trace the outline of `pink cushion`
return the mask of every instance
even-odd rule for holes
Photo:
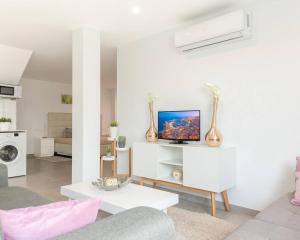
[[[74,200],[59,202],[41,206],[9,210],[8,211],[0,210],[0,216],[4,238],[6,240],[30,240],[28,239],[41,240],[48,239],[74,230],[95,222],[100,204],[100,200],[96,198],[92,198],[84,201]]]
[[[294,195],[294,197],[291,201],[291,203],[295,205],[300,206],[300,157],[297,157],[296,160],[297,161],[296,166],[296,175],[295,173],[296,181],[296,187]]]

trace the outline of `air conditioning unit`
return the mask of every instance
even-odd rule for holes
[[[21,98],[22,96],[22,87],[20,86],[9,85],[5,85],[0,83],[0,98],[9,98],[14,99]]]
[[[175,33],[175,47],[183,51],[188,51],[209,46],[240,39],[251,37],[250,14],[242,10],[238,10],[233,12],[205,21],[182,30]]]

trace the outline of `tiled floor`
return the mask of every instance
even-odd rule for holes
[[[60,195],[60,186],[70,184],[71,182],[71,161],[55,163],[50,162],[45,160],[41,160],[33,157],[29,157],[27,161],[27,176],[23,177],[9,178],[9,186],[20,186],[28,188],[33,191],[38,193],[54,201],[67,199]]]
[[[10,178],[9,181],[10,186],[20,186],[28,188],[33,191],[38,193],[54,201],[65,200],[67,199],[60,195],[60,186],[70,184],[71,182],[71,161],[54,163],[50,162],[46,160],[42,160],[32,157],[28,158],[27,176],[23,177]],[[203,198],[192,196],[188,194],[182,194],[180,198],[180,202],[178,205],[178,207],[193,211],[193,212],[208,213],[210,212],[209,201],[203,201]],[[255,215],[255,211],[243,209],[236,207],[235,206],[231,212],[226,212],[219,208],[217,212],[217,217],[221,218],[233,223],[240,224],[251,218]],[[105,171],[109,170],[110,166],[106,166]]]

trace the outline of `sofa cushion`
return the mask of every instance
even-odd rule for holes
[[[5,211],[0,209],[0,217],[5,239],[16,240],[26,240],[30,239],[41,240],[49,239],[56,236],[78,229],[94,222],[95,222],[99,208],[100,200],[96,198],[92,199],[88,199],[83,201],[75,200],[66,201],[53,203],[45,205],[34,207],[16,209]]]
[[[300,207],[298,206],[296,206],[290,203],[290,201],[293,195],[292,193],[288,193],[280,198],[269,205],[266,209],[275,207],[289,211],[296,214],[300,214]],[[265,210],[261,211],[264,212],[264,211]],[[259,213],[258,216],[260,215]]]
[[[21,208],[40,205],[50,203],[51,201],[31,191],[24,188],[18,187],[3,187],[5,188],[0,188],[0,209],[4,210],[8,210],[17,208]]]
[[[250,220],[248,221],[243,225],[239,228],[242,232],[254,233],[261,237],[265,239],[265,238],[267,239],[271,232],[275,230],[277,227],[276,225],[271,223],[260,221],[253,219],[255,220]]]
[[[295,230],[283,227],[279,227],[272,231],[272,232],[269,237],[269,240],[299,240],[300,236],[300,232]]]
[[[255,220],[250,220],[246,222],[246,223],[242,225],[228,237],[227,236],[226,240],[269,240],[269,237],[271,233],[275,230],[277,226],[273,224],[257,220],[253,219]]]
[[[294,213],[286,209],[275,206],[272,206],[267,208],[257,215],[256,218],[257,219],[268,222],[276,224],[280,226],[284,226],[288,221],[294,214]]]
[[[260,220],[254,219],[255,220],[250,220],[246,223],[240,227],[229,236],[225,239],[228,240],[284,240],[299,240],[300,232],[295,230],[280,226],[277,225],[272,223],[265,222]]]
[[[226,240],[270,240],[269,238],[261,236],[256,233],[243,231],[238,229],[239,230],[236,230],[225,239]]]
[[[267,222],[271,223],[298,231],[300,231],[300,208],[299,206],[295,206],[291,204],[290,199],[292,198],[292,194],[288,194],[273,203],[268,207],[256,216],[256,219]]]
[[[294,205],[296,205],[300,206],[300,157],[297,157],[296,160],[296,170],[295,177],[296,179],[295,184],[296,186],[294,195],[291,201]]]
[[[256,216],[255,219],[251,220],[242,225],[235,231],[231,235],[226,238],[226,240],[292,240],[300,240],[300,207],[295,205],[291,204],[291,200],[293,195],[290,193],[280,198],[274,202]]]
[[[171,219],[162,211],[146,207],[137,207],[139,208],[134,208],[109,217],[83,228],[55,238],[55,240],[103,240],[176,240],[174,224]]]
[[[63,136],[65,137],[63,138],[72,138],[72,128],[65,128]]]

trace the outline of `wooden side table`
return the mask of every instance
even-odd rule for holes
[[[112,168],[113,176],[116,176],[116,160],[115,156],[102,156],[100,162],[100,171],[101,169],[100,176],[103,177],[104,175],[104,161],[108,161],[112,163]]]
[[[116,152],[117,144],[117,140],[116,138],[112,138],[108,137],[107,139],[111,142],[111,151],[112,155],[110,156],[102,156],[100,159],[100,176],[103,177],[104,175],[104,161],[108,161],[112,162],[112,168],[113,176],[116,176],[117,174],[117,159]]]
[[[111,148],[112,156],[105,156],[101,157],[100,162],[100,175],[102,178],[104,171],[104,161],[111,161],[112,163],[112,167],[113,177],[122,175],[117,173],[118,155],[119,152],[128,152],[128,174],[124,174],[127,176],[131,176],[131,156],[132,156],[131,152],[131,148],[128,147],[122,148],[117,147],[117,139],[115,138],[108,138],[108,141],[111,141]]]

